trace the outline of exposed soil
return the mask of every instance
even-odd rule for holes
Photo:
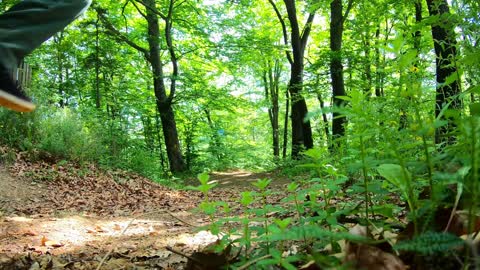
[[[166,249],[167,246],[187,255],[217,240],[214,236],[205,231],[197,232],[196,227],[207,224],[207,219],[193,210],[202,199],[202,195],[198,192],[173,190],[153,183],[144,178],[122,172],[104,172],[92,166],[86,169],[67,165],[62,166],[38,162],[30,162],[18,157],[14,165],[0,165],[0,269],[184,269],[187,259]],[[232,202],[236,199],[240,190],[252,189],[250,183],[263,178],[273,179],[273,185],[279,187],[290,181],[270,173],[253,173],[239,170],[235,171],[211,173],[211,179],[220,185],[212,194],[212,198]],[[272,197],[272,201],[280,199]]]

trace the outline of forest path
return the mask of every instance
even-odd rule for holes
[[[53,265],[52,269],[96,269],[105,255],[109,253],[108,258],[100,269],[118,269],[122,267],[141,269],[183,269],[187,259],[165,249],[169,246],[185,254],[190,254],[202,247],[215,241],[215,237],[205,231],[196,232],[195,227],[209,223],[207,218],[194,212],[193,208],[202,200],[202,195],[197,192],[172,190],[152,183],[140,177],[127,180],[118,172],[104,174],[99,172],[87,173],[82,177],[74,176],[74,171],[53,165],[39,164],[18,161],[10,167],[0,166],[0,269],[38,269],[30,267]],[[242,170],[210,173],[210,180],[219,184],[211,195],[211,199],[235,202],[239,191],[252,189],[251,182],[265,178],[273,179],[272,186],[280,187],[289,182],[287,178],[270,173],[255,173]],[[49,179],[49,181],[35,181],[34,178]]]

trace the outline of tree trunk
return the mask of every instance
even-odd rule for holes
[[[303,55],[302,60],[298,65],[294,64],[292,68],[290,81],[288,87],[292,101],[291,100],[292,136],[292,158],[296,159],[299,158],[300,151],[304,149],[309,149],[313,147],[313,141],[310,121],[305,118],[308,113],[306,102],[300,91],[302,90],[303,78]]]
[[[434,46],[436,57],[436,79],[437,83],[436,96],[435,116],[438,117],[445,107],[449,105],[449,109],[459,110],[462,106],[462,102],[458,96],[460,93],[460,83],[458,79],[448,84],[445,84],[447,78],[456,73],[457,69],[455,64],[456,50],[455,27],[449,15],[449,7],[446,0],[426,0],[430,16],[439,16],[438,21],[432,25],[432,35],[434,42]],[[453,119],[448,117],[443,116],[439,119],[447,120],[448,124],[436,129],[435,138],[435,143],[451,143],[455,142],[455,137],[451,134],[456,127]]]
[[[418,75],[417,75],[416,71],[419,67],[419,57],[421,49],[420,47],[421,41],[421,31],[417,30],[413,35],[413,47],[416,54],[414,64],[413,62],[414,70],[409,72],[408,71],[407,82],[414,82],[419,81]],[[409,124],[408,121],[407,109],[403,103],[400,108],[399,130],[403,130],[407,128]],[[417,0],[414,4],[415,12],[415,22],[418,26],[422,21],[422,7],[421,0]],[[407,83],[405,91],[407,91],[412,87],[412,83]],[[408,103],[410,103],[412,99],[408,94],[407,97]]]
[[[380,58],[381,60],[380,53],[380,25],[378,25],[378,26],[375,33],[375,65],[376,69],[375,76],[375,97],[379,97],[383,96],[383,90],[381,84],[383,73],[383,65],[381,65]]]
[[[362,33],[363,44],[364,54],[364,77],[362,78],[364,82],[364,91],[368,100],[371,96],[371,91],[373,83],[372,81],[371,62],[371,45],[370,40],[371,38],[369,29],[371,28],[369,27],[368,26],[366,31]]]
[[[160,51],[159,42],[160,38],[159,23],[157,15],[158,11],[156,9],[154,0],[146,0],[146,5],[150,6],[146,9],[148,28],[149,60],[152,67],[154,90],[157,101],[156,103],[159,112],[164,134],[165,144],[170,165],[170,169],[173,173],[185,171],[186,170],[186,166],[182,156],[177,130],[174,112],[173,113],[171,98],[167,96],[166,89],[163,78],[163,65],[160,58]]]
[[[285,114],[284,123],[283,143],[282,158],[285,159],[286,159],[287,155],[288,137],[288,122],[289,114],[290,102],[290,98],[288,90],[285,92],[286,100]]]
[[[276,60],[273,66],[270,60],[266,60],[263,75],[263,80],[265,92],[265,97],[269,102],[268,114],[272,129],[272,143],[273,155],[275,159],[278,159],[280,154],[279,139],[279,96],[278,98],[279,88],[280,66],[278,60]]]
[[[303,87],[304,53],[313,21],[314,17],[314,13],[311,13],[308,18],[304,29],[301,34],[300,31],[295,4],[295,0],[284,0],[287,11],[291,29],[291,43],[293,58],[291,63],[291,74],[288,88],[291,98],[292,141],[292,158],[297,160],[300,156],[300,151],[303,149],[309,149],[313,147],[313,140],[310,122],[306,117],[308,113],[306,102],[301,93]]]
[[[342,0],[332,0],[331,5],[330,39],[331,58],[330,65],[331,81],[333,97],[333,105],[338,108],[345,106],[345,101],[338,97],[346,95],[344,82],[341,50],[342,46],[343,27],[344,21]],[[335,147],[339,146],[338,143],[338,139],[342,138],[345,134],[345,128],[347,124],[347,120],[346,117],[337,111],[334,110],[332,124],[332,139]]]
[[[212,154],[217,160],[219,162],[221,162],[224,157],[224,154],[222,150],[222,143],[219,132],[211,117],[210,111],[211,110],[207,109],[202,110],[205,112],[206,118],[211,131],[211,141],[210,146],[209,148]]]
[[[162,141],[164,141],[161,135],[161,123],[160,114],[157,106],[156,110],[155,119],[155,125],[156,129],[155,133],[157,134],[157,138],[159,155],[160,160],[162,169],[166,173],[168,168],[166,162],[162,144]]]
[[[322,94],[320,90],[320,77],[318,74],[315,81],[315,89],[317,89],[317,98],[319,102],[321,111],[322,111],[322,118],[324,126],[324,129],[327,146],[330,150],[331,146],[331,138],[329,124],[327,114],[325,111],[325,105],[324,100],[322,96]]]
[[[97,19],[95,22],[95,27],[96,31],[95,38],[95,101],[96,109],[100,109],[101,108],[101,104],[100,83],[100,60],[99,53],[100,49],[99,38],[99,24],[100,18],[98,14],[97,15]]]

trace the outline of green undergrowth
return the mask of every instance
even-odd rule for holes
[[[270,188],[270,179],[258,180],[249,191],[239,194],[240,213],[234,212],[229,204],[223,201],[212,201],[207,194],[215,185],[208,183],[208,174],[199,175],[200,185],[194,188],[204,193],[204,201],[198,206],[198,210],[210,217],[210,224],[206,228],[219,238],[218,250],[229,251],[231,260],[226,261],[230,269],[296,269],[309,262],[314,262],[319,269],[362,268],[360,263],[345,260],[346,250],[342,243],[347,242],[377,247],[400,258],[411,269],[472,269],[480,267],[480,259],[476,251],[480,245],[473,241],[479,230],[479,198],[480,104],[470,105],[470,115],[453,117],[457,129],[456,133],[447,135],[455,137],[455,142],[434,144],[434,130],[449,123],[415,112],[415,106],[425,106],[414,101],[406,126],[400,128],[398,115],[384,109],[379,122],[378,108],[364,105],[370,101],[362,93],[354,93],[348,99],[351,105],[342,112],[349,117],[351,132],[345,141],[337,141],[338,148],[333,152],[326,147],[318,147],[304,152],[304,161],[283,168],[285,174],[291,174],[292,183],[279,192]],[[355,224],[366,227],[366,236],[361,236],[348,232]],[[270,203],[268,199],[275,191],[283,195],[283,200],[278,204]],[[226,218],[217,218],[219,212],[225,213]]]

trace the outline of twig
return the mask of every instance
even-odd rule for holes
[[[198,225],[194,225],[188,222],[187,222],[176,216],[171,212],[167,210],[165,210],[165,212],[175,219],[176,219],[181,222],[191,227],[198,227]]]
[[[127,225],[122,231],[119,236],[123,236],[132,223],[137,219],[141,218],[142,217],[158,213],[168,213],[174,217],[169,211],[163,210],[158,210],[160,211],[156,211],[147,213],[140,214],[136,216],[132,219],[130,221]],[[96,270],[100,270],[103,265],[109,256],[110,256],[114,249],[114,247],[112,247],[102,259],[96,269]]]
[[[238,268],[236,269],[238,270],[242,270],[246,269],[250,266],[260,261],[271,257],[272,255],[269,254],[261,257],[260,257],[248,262],[242,266]]]
[[[176,254],[186,258],[197,263],[201,265],[204,265],[204,263],[197,259],[181,252],[174,249],[168,246],[166,246],[166,248],[167,250],[172,252]]]
[[[102,259],[96,269],[96,270],[100,270],[102,266],[108,257],[110,256],[114,249],[114,247],[112,247]],[[120,234],[120,236],[124,235],[124,234],[129,227],[138,217],[136,217],[132,219],[122,231]]]

